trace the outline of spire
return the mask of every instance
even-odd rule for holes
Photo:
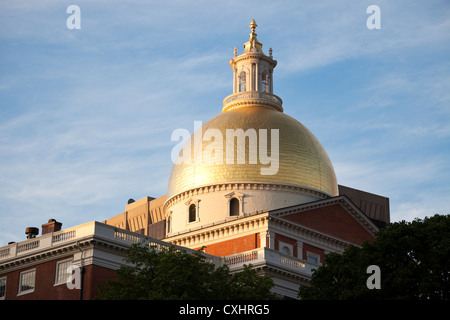
[[[258,52],[263,53],[262,48],[262,43],[260,43],[257,39],[257,35],[255,32],[257,25],[254,19],[253,18],[250,24],[251,32],[249,35],[249,41],[244,44],[244,53],[247,52]]]
[[[257,25],[254,19],[252,19],[252,20],[249,26],[250,26],[251,30],[252,30],[252,34],[255,34],[256,35],[254,31],[256,30],[254,29],[258,26]]]

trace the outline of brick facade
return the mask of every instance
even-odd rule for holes
[[[66,260],[70,257],[65,257],[60,259],[44,262],[39,264],[0,275],[0,279],[6,277],[6,294],[5,299],[10,300],[80,300],[80,289],[69,289],[65,283],[61,284],[55,285],[56,268],[58,261]],[[82,296],[83,300],[92,300],[98,293],[96,285],[100,283],[104,283],[107,279],[114,279],[116,276],[114,270],[94,265],[87,265],[85,269],[83,285],[83,292]],[[29,293],[18,295],[20,278],[20,273],[28,270],[35,270],[35,287],[34,291]]]
[[[283,218],[293,222],[329,235],[361,246],[365,240],[371,241],[375,238],[366,230],[339,204],[332,205],[284,216]]]
[[[219,243],[206,246],[205,252],[209,254],[221,257],[254,249],[258,248],[261,246],[259,233],[256,233],[245,236],[225,241]]]

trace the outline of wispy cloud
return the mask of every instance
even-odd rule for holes
[[[228,63],[235,45],[240,51],[248,36],[248,24],[253,17],[258,23],[258,37],[264,44],[264,51],[272,47],[279,63],[276,69],[276,90],[288,93],[285,100],[287,112],[307,125],[323,142],[335,166],[340,183],[392,197],[392,217],[423,215],[428,205],[431,211],[446,208],[444,192],[448,192],[448,154],[450,83],[448,73],[449,7],[438,1],[435,8],[424,3],[378,1],[382,11],[382,32],[370,32],[366,27],[368,1],[279,2],[267,1],[196,2],[174,1],[76,1],[82,11],[82,29],[77,32],[66,29],[67,7],[73,2],[54,0],[33,1],[18,0],[0,2],[0,201],[0,245],[12,240],[21,240],[25,226],[43,224],[49,218],[61,219],[66,227],[95,219],[103,220],[121,212],[128,198],[164,195],[170,170],[171,132],[180,127],[191,130],[194,120],[207,120],[220,112],[222,98],[231,93],[232,73]],[[314,94],[303,87],[310,79],[314,80]],[[317,71],[323,79],[307,78]]]

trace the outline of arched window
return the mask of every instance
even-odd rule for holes
[[[172,215],[169,215],[167,219],[167,233],[171,233],[172,223]]]
[[[196,208],[195,204],[191,204],[189,207],[189,222],[193,222],[196,221]]]
[[[245,71],[241,71],[239,75],[239,92],[245,92],[246,90],[246,75]]]
[[[262,74],[262,79],[261,86],[262,92],[269,92],[270,82],[269,78],[269,74],[265,71]]]
[[[230,204],[230,216],[239,216],[239,200],[236,198],[232,198],[230,201],[229,206]]]
[[[291,255],[291,253],[288,247],[284,246],[283,246],[281,250],[282,253],[287,255]]]

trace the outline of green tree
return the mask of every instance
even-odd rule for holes
[[[299,297],[303,299],[423,299],[450,300],[450,215],[434,215],[434,216],[407,222],[403,221],[390,224],[384,229],[379,231],[374,241],[364,243],[362,247],[350,246],[342,254],[332,253],[326,255],[324,264],[314,272],[310,286],[304,286],[299,289]],[[369,265],[375,265],[379,267],[381,272],[380,277],[381,289],[369,289],[366,283],[371,274],[366,272]]]
[[[241,273],[231,274],[227,265],[216,268],[214,264],[207,261],[201,250],[190,253],[172,247],[158,251],[144,244],[134,244],[127,251],[127,256],[125,260],[130,266],[123,266],[117,270],[117,280],[109,280],[105,283],[98,286],[99,295],[96,299],[111,300],[135,300],[156,299],[160,300],[167,299],[174,300],[178,299],[189,300],[262,299],[269,299],[274,298],[270,291],[273,285],[272,279],[267,276],[262,276],[249,266],[245,266]]]

